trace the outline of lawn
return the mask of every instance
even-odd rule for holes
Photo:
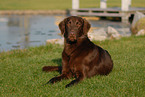
[[[0,0],[0,10],[56,10],[60,9],[58,10],[63,10],[70,9],[71,7],[72,0]],[[80,7],[82,8],[87,7],[85,8],[92,7],[99,7],[100,3],[100,0],[80,0]],[[121,5],[121,0],[108,0],[107,3],[108,7],[120,7]],[[145,0],[132,0],[132,7],[145,7]]]
[[[102,97],[127,97],[131,97],[135,96],[142,97],[145,95],[145,78],[144,74],[145,66],[145,36],[131,36],[117,40],[95,41],[93,42],[106,49],[110,52],[110,53],[114,62],[114,67],[112,72],[107,76],[96,76],[89,79],[86,79],[78,84],[74,86],[69,88],[65,88],[65,85],[73,79],[68,80],[64,80],[53,85],[42,86],[42,84],[46,83],[49,79],[60,74],[58,72],[54,72],[46,73],[41,70],[43,66],[48,65],[52,65],[56,66],[61,64],[61,53],[64,47],[60,45],[51,45],[53,44],[37,47],[32,47],[28,49],[22,50],[16,50],[5,52],[0,52],[0,97]]]

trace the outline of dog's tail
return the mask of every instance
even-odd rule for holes
[[[52,71],[56,71],[61,72],[62,71],[62,67],[60,66],[44,66],[42,69],[42,71],[48,72]]]

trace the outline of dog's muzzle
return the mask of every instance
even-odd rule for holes
[[[68,37],[69,41],[73,41],[71,42],[76,41],[76,34],[74,32],[70,32],[69,36]]]

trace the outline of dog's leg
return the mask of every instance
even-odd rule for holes
[[[83,74],[82,73],[78,73],[77,75],[76,73],[76,77],[78,74],[78,77],[74,80],[70,82],[70,83],[65,86],[66,88],[74,85],[77,84],[85,78]]]
[[[69,62],[69,58],[63,50],[62,57],[62,67],[60,68],[62,72],[62,74],[60,76],[54,77],[51,79],[45,84],[43,85],[49,84],[49,83],[53,84],[57,82],[62,80],[63,79],[67,79],[71,77],[71,74],[68,63]],[[49,68],[49,71],[58,70],[59,68],[55,66],[51,67],[53,66],[49,66],[47,70],[47,66],[46,69],[47,71]],[[44,69],[46,68],[43,68],[44,72],[45,70]]]
[[[69,69],[69,64],[68,66],[69,58],[63,50],[62,57],[62,69],[61,67],[62,71],[62,74],[59,76],[53,78],[48,81],[47,83],[52,83],[52,84],[62,80],[63,79],[68,79],[71,75]]]
[[[50,83],[53,84],[57,82],[62,80],[63,79],[68,79],[69,77],[65,74],[61,74],[60,76],[54,77],[48,81],[45,85]]]
[[[60,66],[44,66],[42,69],[42,71],[48,72],[53,71],[57,71],[61,72],[62,71],[62,67]]]

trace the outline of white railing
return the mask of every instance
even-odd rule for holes
[[[128,11],[130,6],[131,6],[131,0],[122,0],[121,3],[121,10],[124,11]],[[79,9],[79,0],[72,0],[72,9]],[[107,0],[100,0],[100,8],[104,9],[107,8]]]

